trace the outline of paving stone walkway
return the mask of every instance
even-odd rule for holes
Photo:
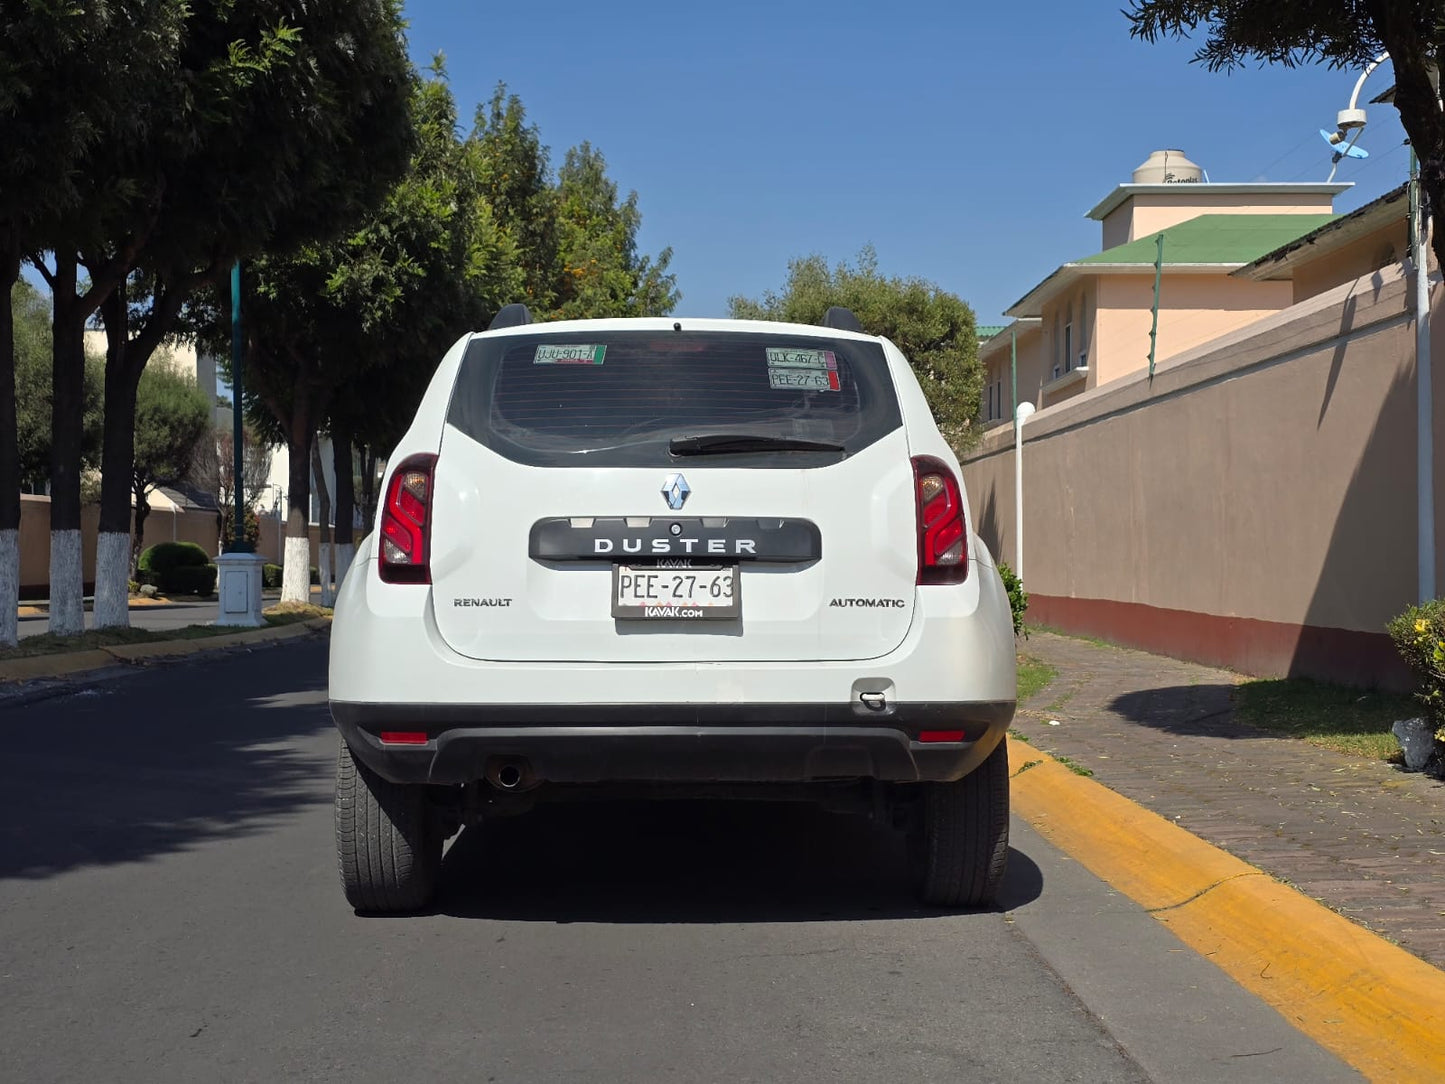
[[[1356,759],[1237,723],[1232,718],[1232,689],[1241,679],[1234,673],[1038,631],[1022,644],[1023,651],[1056,667],[1060,676],[1047,688],[1021,705],[1013,729],[1038,747],[1090,769],[1098,781],[1390,939],[1436,967],[1445,968],[1445,784],[1380,762]]]

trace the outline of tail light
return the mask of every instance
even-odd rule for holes
[[[379,574],[384,582],[422,584],[430,583],[429,554],[430,519],[434,469],[437,457],[431,453],[407,457],[390,476],[380,528]]]
[[[954,584],[964,582],[968,573],[967,535],[961,486],[952,471],[942,460],[926,456],[917,456],[912,459],[915,481],[919,562],[917,584]]]

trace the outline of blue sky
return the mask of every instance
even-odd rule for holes
[[[672,246],[683,315],[726,316],[727,297],[779,287],[791,257],[817,252],[836,262],[872,243],[885,273],[929,278],[974,305],[980,323],[1003,322],[1000,313],[1060,263],[1098,250],[1099,226],[1083,216],[1155,148],[1180,147],[1216,181],[1324,181],[1330,169],[1328,150],[1318,135],[1345,106],[1357,74],[1322,68],[1245,70],[1226,76],[1189,64],[1189,43],[1147,45],[1130,38],[1119,0],[1094,5],[1046,0],[1008,4],[737,2],[724,6],[653,2],[478,4],[473,0],[407,0],[410,47],[419,65],[441,50],[464,118],[503,80],[520,97],[558,163],[568,147],[587,139],[605,154],[614,181],[639,193],[645,252]],[[1361,144],[1372,153],[1368,162],[1343,162],[1337,179],[1358,182],[1335,206],[1347,212],[1406,179],[1409,157],[1393,106],[1373,106]],[[1362,103],[1391,84],[1388,64],[1367,81]]]

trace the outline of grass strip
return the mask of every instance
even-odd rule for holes
[[[1421,709],[1409,695],[1353,688],[1298,678],[1246,680],[1237,686],[1233,694],[1235,719],[1256,728],[1299,739],[1346,755],[1394,761],[1400,757],[1400,746],[1390,730],[1393,722],[1421,714]]]
[[[191,625],[171,629],[153,630],[132,627],[89,630],[76,636],[59,636],[48,633],[22,639],[17,647],[0,650],[0,661],[100,649],[117,646],[183,640],[197,640],[247,631],[235,626]],[[331,610],[297,604],[287,604],[283,607],[273,607],[262,614],[266,624],[273,627],[292,624],[330,615]]]
[[[1045,688],[1058,677],[1057,669],[1040,660],[1019,652],[1017,663],[1017,699],[1022,703]]]

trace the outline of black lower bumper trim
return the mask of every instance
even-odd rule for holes
[[[945,781],[960,778],[984,759],[1002,737],[1014,714],[1013,702],[894,704],[880,710],[846,704],[522,706],[382,705],[332,702],[331,709],[338,728],[359,759],[385,778],[402,783],[463,784],[484,778],[489,767],[502,760],[523,763],[529,778],[550,783],[663,782],[802,782],[846,778],[870,778],[888,781]],[[425,744],[384,744],[379,736],[386,731],[424,732]],[[941,731],[955,740],[921,742],[920,734]]]

